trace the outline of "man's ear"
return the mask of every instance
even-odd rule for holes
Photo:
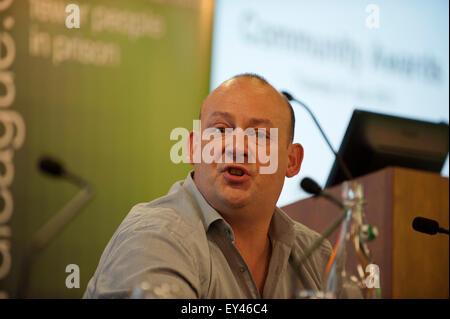
[[[286,177],[290,178],[298,174],[300,170],[302,161],[303,161],[304,151],[302,145],[298,143],[294,143],[296,144],[290,144],[288,151],[288,165],[286,173]]]

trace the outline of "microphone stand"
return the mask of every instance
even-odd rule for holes
[[[342,221],[346,218],[347,214],[347,210],[343,210],[343,211],[333,222],[328,225],[324,232],[320,234],[319,238],[315,240],[311,246],[305,251],[303,255],[298,261],[294,259],[293,257],[292,262],[297,269],[300,269],[301,266],[322,243],[328,237],[338,228]]]
[[[35,260],[39,254],[50,242],[54,238],[60,233],[63,229],[76,215],[79,210],[93,197],[94,191],[92,187],[86,182],[77,176],[70,173],[65,173],[63,176],[78,186],[82,186],[82,189],[42,227],[37,231],[32,240],[27,254],[22,264],[21,273],[18,287],[17,298],[24,298],[27,296],[29,285],[30,271]]]

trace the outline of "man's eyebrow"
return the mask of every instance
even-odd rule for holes
[[[211,121],[212,118],[219,117],[223,117],[230,121],[234,119],[234,116],[227,112],[215,111],[210,116],[208,120],[208,122]]]
[[[249,123],[251,126],[255,126],[261,124],[265,124],[269,127],[274,127],[272,122],[268,119],[256,118],[251,118],[250,120],[249,118]]]
[[[270,127],[274,127],[272,122],[268,119],[262,118],[251,118],[247,121],[249,126],[254,126],[262,124],[268,125],[266,126]],[[214,118],[218,117],[222,117],[229,121],[232,121],[236,118],[228,112],[216,111],[209,116],[208,123],[210,123]]]

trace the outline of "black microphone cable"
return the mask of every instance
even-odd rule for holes
[[[281,92],[290,103],[290,101],[294,101],[296,102],[301,106],[309,113],[320,132],[332,153],[333,153],[345,175],[348,180],[352,180],[353,178],[351,173],[347,166],[340,155],[334,149],[325,133],[322,128],[317,119],[313,113],[307,105],[301,101],[295,98],[291,94],[286,91],[281,91]]]

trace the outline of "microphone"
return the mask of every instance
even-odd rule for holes
[[[342,209],[346,209],[343,203],[338,199],[331,195],[323,191],[322,189],[317,182],[312,179],[308,177],[304,177],[306,178],[303,178],[300,184],[301,188],[307,193],[311,194],[315,196],[321,196],[325,198],[333,203]]]
[[[62,163],[50,157],[42,157],[38,163],[39,170],[44,173],[53,177],[65,179],[80,188],[79,192],[42,227],[36,232],[31,242],[27,253],[22,264],[21,275],[19,279],[17,294],[19,298],[25,298],[28,292],[29,280],[31,267],[34,261],[39,254],[63,229],[76,215],[83,206],[93,197],[94,191],[91,185],[81,178],[65,169]]]
[[[48,174],[55,177],[63,177],[66,172],[62,164],[57,161],[54,159],[45,156],[41,158],[38,165],[39,169],[44,173]]]
[[[415,217],[412,224],[413,229],[419,232],[420,232],[432,235],[439,233],[449,234],[449,230],[439,227],[439,225],[437,221],[422,217]]]
[[[353,179],[352,175],[350,171],[345,163],[341,157],[333,148],[330,142],[318,121],[315,116],[306,104],[299,100],[295,98],[291,94],[286,91],[281,91],[281,92],[285,97],[288,101],[295,101],[301,106],[309,113],[320,132],[322,136],[326,142],[331,151],[334,155],[345,175],[348,180],[349,180]]]
[[[78,176],[66,170],[63,164],[57,160],[53,158],[47,156],[43,156],[38,163],[38,167],[40,171],[50,176],[57,178],[63,178],[76,185],[82,188],[90,188],[89,184],[84,180]]]
[[[320,186],[315,181],[308,177],[304,177],[306,178],[303,178],[300,184],[301,188],[306,192],[313,195],[317,196],[321,194],[322,192],[322,190]]]

